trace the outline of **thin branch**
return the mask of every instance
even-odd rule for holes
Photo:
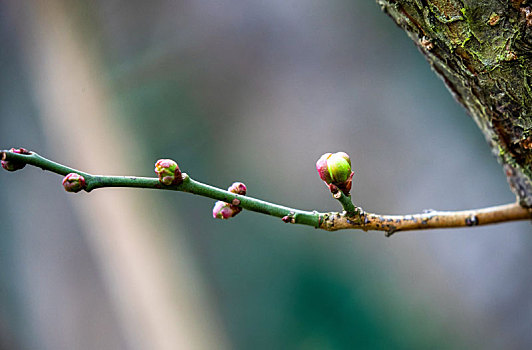
[[[440,228],[452,228],[484,225],[503,222],[532,219],[532,209],[521,207],[518,203],[473,210],[457,211],[438,211],[430,210],[420,214],[404,215],[383,215],[368,213],[353,204],[349,196],[340,191],[335,196],[344,208],[343,212],[320,213],[316,211],[304,211],[275,204],[247,196],[237,194],[193,180],[188,175],[183,173],[183,182],[177,185],[164,185],[156,178],[125,176],[114,176],[92,175],[49,160],[33,152],[22,154],[5,150],[0,152],[2,161],[8,161],[20,164],[28,164],[63,176],[73,173],[83,176],[85,180],[84,190],[89,192],[95,189],[109,187],[129,187],[168,190],[186,192],[230,203],[236,203],[241,208],[281,218],[285,222],[307,225],[329,231],[333,231],[345,229],[356,229],[378,231],[385,231],[387,236],[399,231],[418,230]]]
[[[2,161],[11,161],[35,166],[44,170],[53,172],[62,175],[73,173],[83,176],[85,180],[85,191],[89,192],[95,189],[109,187],[129,187],[177,191],[186,192],[230,203],[239,200],[239,207],[245,209],[281,218],[288,217],[287,222],[308,225],[318,228],[321,220],[318,212],[305,211],[291,208],[267,202],[247,196],[240,195],[193,180],[188,175],[183,174],[184,181],[178,185],[165,185],[159,182],[158,178],[139,177],[129,176],[112,176],[94,175],[71,168],[47,159],[34,152],[30,152],[30,154],[20,154],[4,150],[0,152]]]
[[[372,230],[385,231],[387,236],[390,236],[396,232],[403,231],[431,229],[468,227],[506,222],[510,221],[527,220],[532,219],[532,209],[523,208],[517,203],[509,204],[478,209],[459,211],[442,211],[428,210],[420,214],[404,215],[382,215],[371,213],[366,213],[359,207],[360,213],[354,217],[341,213],[332,214],[324,220],[320,228],[330,231],[345,229],[361,229],[365,231]]]
[[[353,203],[350,195],[345,195],[343,191],[339,190],[337,190],[337,192],[333,194],[333,197],[339,201],[347,215],[352,215],[356,213],[357,212],[357,208]]]

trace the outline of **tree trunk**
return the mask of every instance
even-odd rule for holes
[[[511,188],[523,207],[532,207],[532,87],[532,7],[526,5],[527,0],[376,0],[383,10],[408,34],[428,60],[435,72],[439,75],[458,102],[463,105],[483,132],[492,150],[504,168]]]

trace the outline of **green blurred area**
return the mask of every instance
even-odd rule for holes
[[[127,125],[144,161],[170,157],[195,179],[224,188],[236,180],[246,182],[249,195],[303,209],[339,210],[314,171],[314,163],[322,153],[342,150],[350,154],[356,172],[353,193],[356,202],[369,211],[405,213],[427,209],[463,209],[513,201],[503,174],[471,119],[458,106],[407,37],[370,1],[259,2],[261,1],[225,1],[163,2],[120,1],[68,2],[68,10],[86,41],[85,45],[101,58],[116,122]],[[396,349],[527,348],[532,342],[529,332],[517,326],[532,321],[528,300],[530,223],[519,223],[470,229],[399,234],[388,240],[376,233],[350,232],[329,233],[285,224],[274,218],[246,212],[227,222],[211,219],[212,201],[181,193],[146,193],[154,212],[169,212],[167,219],[179,221],[180,229],[171,234],[186,239],[214,310],[233,349]],[[55,177],[27,168],[19,174],[0,173],[0,336],[6,348],[55,348],[52,340],[44,341],[50,322],[60,328],[69,321],[53,311],[62,298],[41,296],[71,285],[83,284],[68,293],[73,305],[84,298],[78,317],[82,319],[84,307],[100,309],[110,332],[97,333],[119,348],[127,347],[113,312],[93,254],[82,235],[83,227]],[[23,53],[24,7],[12,0],[0,5],[0,116],[3,148],[23,146],[47,155],[50,141],[44,136],[40,107],[29,82],[33,77]],[[42,277],[34,254],[68,257],[49,265],[46,276]],[[123,174],[151,176],[152,163],[132,163]],[[75,265],[78,275],[53,280],[65,264]],[[80,328],[80,348],[96,348]]]

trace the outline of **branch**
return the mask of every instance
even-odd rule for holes
[[[2,166],[7,170],[14,171],[22,168],[27,164],[64,176],[63,185],[67,191],[76,192],[82,189],[88,192],[99,188],[112,187],[129,187],[177,191],[186,192],[224,202],[232,208],[240,208],[233,216],[243,209],[261,213],[281,218],[283,222],[307,225],[329,231],[333,231],[345,229],[356,229],[378,231],[385,231],[387,236],[399,231],[476,226],[511,221],[532,219],[532,209],[523,208],[517,203],[474,210],[458,211],[438,211],[430,210],[420,214],[406,215],[382,215],[365,212],[362,208],[355,206],[351,201],[351,196],[338,188],[346,189],[345,183],[337,183],[338,187],[329,185],[334,197],[338,199],[344,209],[344,212],[334,212],[322,213],[315,211],[304,211],[275,204],[241,194],[242,192],[227,191],[192,179],[186,174],[180,172],[176,164],[176,174],[179,173],[179,181],[168,184],[163,183],[164,179],[146,177],[93,175],[52,161],[37,154],[21,148],[0,151]],[[349,167],[351,174],[348,178],[348,191],[351,187],[352,172]]]
[[[409,215],[382,215],[371,213],[364,213],[360,207],[360,214],[355,216],[355,220],[344,213],[337,213],[325,220],[321,228],[327,230],[332,231],[344,229],[361,229],[365,231],[372,230],[385,231],[388,237],[399,231],[450,228],[468,227],[514,221],[532,219],[532,209],[523,208],[517,203],[509,204],[478,209],[459,211],[443,211],[427,210],[422,213]]]
[[[59,164],[41,156],[34,152],[28,152],[28,154],[16,153],[4,150],[0,152],[1,158],[3,162],[12,162],[22,164],[28,164],[60,175],[77,174],[83,176],[85,184],[83,188],[86,192],[90,192],[96,189],[108,187],[128,187],[178,191],[190,193],[230,203],[240,202],[237,206],[248,210],[282,218],[288,216],[291,220],[288,222],[319,227],[320,215],[316,212],[312,212],[299,210],[267,202],[247,196],[240,195],[193,180],[187,174],[183,174],[183,182],[177,185],[172,184],[168,185],[162,184],[158,178],[139,177],[129,176],[112,176],[94,175],[72,168]]]

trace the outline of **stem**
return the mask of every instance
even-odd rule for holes
[[[335,196],[342,205],[344,212],[319,213],[315,211],[304,211],[275,204],[251,197],[239,195],[222,189],[193,180],[188,175],[183,173],[184,181],[178,185],[164,185],[160,183],[158,178],[123,176],[114,176],[92,175],[49,160],[33,152],[29,154],[20,154],[4,150],[0,151],[1,161],[12,161],[32,165],[64,176],[70,173],[76,173],[82,175],[85,179],[86,184],[85,191],[89,192],[95,189],[109,187],[132,187],[186,192],[205,197],[230,203],[237,199],[241,208],[281,218],[286,222],[308,225],[329,231],[334,231],[344,229],[355,229],[385,231],[387,236],[399,231],[439,228],[450,228],[483,225],[511,221],[532,219],[532,209],[522,207],[517,203],[473,210],[457,211],[435,211],[431,210],[420,214],[404,215],[380,215],[366,212],[352,203],[351,198],[340,191]]]
[[[184,174],[184,182],[178,185],[164,185],[160,183],[158,178],[139,177],[129,176],[113,176],[93,175],[60,164],[47,159],[34,152],[30,154],[19,154],[3,150],[0,154],[3,161],[13,161],[32,165],[64,176],[70,173],[76,173],[82,175],[85,179],[86,184],[85,191],[89,192],[95,189],[109,187],[130,187],[177,191],[186,192],[230,203],[237,198],[240,202],[239,207],[249,210],[281,218],[287,216],[291,218],[290,222],[300,224],[309,225],[318,228],[320,223],[320,215],[317,211],[310,212],[287,207],[271,203],[250,197],[240,195],[193,180],[188,175]]]
[[[532,208],[525,208],[520,206],[519,203],[512,203],[503,205],[471,210],[457,211],[442,211],[428,210],[420,214],[402,215],[383,215],[364,212],[360,207],[358,213],[355,217],[351,217],[343,213],[334,215],[324,220],[320,228],[330,231],[345,229],[361,229],[365,231],[372,230],[385,231],[387,237],[399,231],[421,230],[425,229],[452,228],[467,227],[491,224],[511,221],[526,220],[532,219]]]
[[[333,197],[339,201],[347,215],[351,216],[355,214],[357,211],[357,209],[353,203],[350,195],[345,195],[343,191],[339,190],[336,194],[333,194]]]
[[[318,228],[320,221],[320,217],[319,213],[315,211],[311,212],[291,208],[256,199],[252,197],[239,195],[194,180],[187,176],[185,180],[181,185],[177,186],[177,190],[215,199],[230,203],[237,198],[240,202],[239,206],[245,209],[281,218],[289,215],[292,223],[308,225]]]

